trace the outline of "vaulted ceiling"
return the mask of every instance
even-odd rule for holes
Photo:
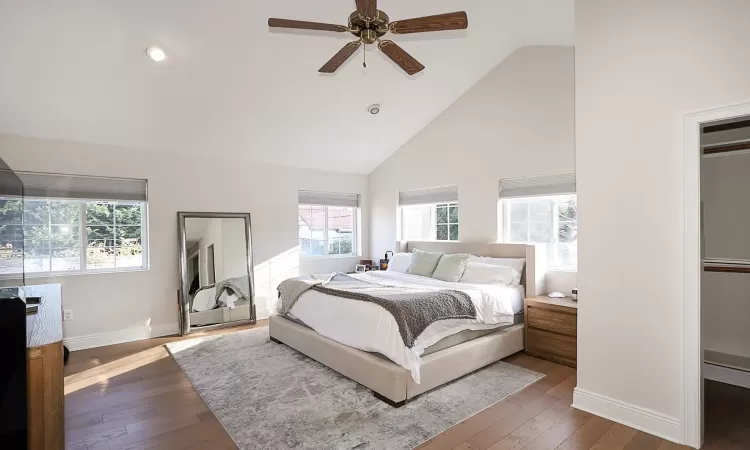
[[[0,133],[191,154],[212,154],[220,157],[360,173],[370,172],[517,48],[528,45],[573,45],[573,0],[379,0],[379,7],[393,20],[463,10],[469,15],[469,30],[393,37],[395,41],[427,67],[423,73],[410,78],[372,46],[367,47],[367,68],[362,67],[362,50],[334,75],[320,75],[316,70],[353,37],[343,33],[269,31],[268,16],[343,24],[355,7],[353,0],[69,0],[4,1],[0,5]],[[168,58],[156,64],[143,53],[148,44],[165,48]],[[378,102],[383,108],[378,116],[368,114],[365,107]]]

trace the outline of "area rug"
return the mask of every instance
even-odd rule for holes
[[[240,449],[358,449],[410,449],[543,377],[540,373],[502,362],[496,363],[420,396],[401,408],[394,408],[375,398],[371,391],[287,346],[269,341],[266,327],[172,343],[166,345],[187,377]]]

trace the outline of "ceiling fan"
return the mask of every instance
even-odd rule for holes
[[[381,39],[386,33],[403,34],[464,29],[468,28],[468,20],[466,12],[457,12],[391,22],[387,14],[377,9],[377,0],[356,0],[357,10],[350,15],[347,26],[295,20],[272,18],[268,20],[268,27],[352,33],[358,39],[347,44],[330,60],[318,70],[322,73],[333,73],[345,63],[363,44],[367,45],[377,43],[379,49],[405,71],[408,75],[413,75],[422,71],[425,67],[393,41]]]

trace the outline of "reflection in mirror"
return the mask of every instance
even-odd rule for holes
[[[183,322],[184,334],[193,329],[254,320],[253,298],[251,270],[249,263],[250,248],[249,241],[249,215],[239,214],[227,217],[190,217],[198,214],[182,213],[184,217],[184,225],[181,261],[183,265],[183,292],[188,292],[182,299]]]

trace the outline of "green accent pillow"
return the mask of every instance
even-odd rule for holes
[[[462,277],[467,267],[470,255],[467,253],[459,253],[457,254],[445,254],[441,257],[432,277],[433,278],[448,282],[458,282]]]
[[[413,252],[411,264],[406,273],[428,277],[432,276],[443,254],[444,253],[432,252],[425,252],[414,248]]]

